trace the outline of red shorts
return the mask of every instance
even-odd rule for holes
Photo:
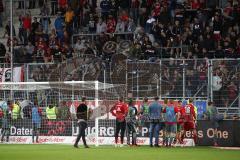
[[[194,122],[184,122],[184,130],[187,131],[195,129],[196,127]]]

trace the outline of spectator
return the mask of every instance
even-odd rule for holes
[[[33,23],[31,25],[31,30],[32,28],[31,32],[34,33],[40,24],[37,20],[37,17],[34,17],[33,19]]]
[[[0,43],[0,63],[4,63],[5,60],[4,60],[6,53],[6,48],[4,44]]]
[[[222,29],[222,21],[218,12],[216,12],[213,18],[213,32],[215,32],[216,34],[220,34],[219,33]]]
[[[20,114],[21,108],[18,101],[16,103],[12,103],[13,106],[12,111],[12,115],[11,116],[13,117],[11,117],[13,121],[14,124],[16,124],[16,121],[20,118]]]
[[[31,23],[31,17],[30,13],[27,13],[26,16],[22,17],[23,28],[23,32],[24,42],[23,40],[24,45],[26,45],[28,40],[27,38],[31,31],[31,25],[32,21]]]
[[[85,130],[87,127],[87,120],[89,119],[90,115],[90,110],[86,104],[86,99],[84,96],[82,99],[82,103],[77,107],[76,114],[78,120],[77,123],[79,127],[79,133],[75,142],[74,145],[75,148],[78,148],[78,144],[80,139],[82,138],[83,143],[85,148],[89,148],[89,147],[86,142],[85,137]]]
[[[61,49],[59,45],[56,45],[52,50],[52,59],[54,63],[57,63],[62,62],[62,53]]]
[[[62,15],[64,15],[66,11],[67,1],[68,0],[58,0],[59,11],[60,11]]]
[[[133,33],[135,31],[136,27],[136,26],[133,20],[131,19],[129,19],[129,20],[126,27],[126,32],[130,32]]]
[[[43,55],[44,63],[46,63],[53,62],[52,56],[52,52],[51,48],[47,48]]]
[[[101,12],[101,16],[104,22],[108,17],[108,13],[109,14],[111,8],[111,4],[109,0],[102,0],[100,3]]]
[[[11,24],[10,26],[10,20],[8,20],[7,25],[5,27],[5,31],[3,37],[4,39],[6,35],[9,37],[10,37],[10,28]],[[15,28],[13,24],[12,28],[13,30],[13,36],[16,36]]]
[[[124,9],[120,14],[120,17],[122,21],[127,22],[129,19],[128,11],[127,13]]]
[[[48,8],[46,3],[44,3],[42,9],[41,7],[41,11],[40,16],[41,14],[40,23],[41,23],[43,28],[43,32],[46,34],[48,34],[49,23],[51,22],[49,16],[50,11],[49,8]]]
[[[2,134],[0,142],[2,143],[4,142],[4,138],[6,135],[6,142],[9,142],[10,131],[11,113],[12,113],[11,110],[9,102],[6,104],[6,101],[5,104],[1,104],[0,109],[2,113],[1,117],[0,117],[2,122],[1,129],[1,134]],[[6,105],[7,106],[4,106],[2,105]]]
[[[84,53],[86,55],[96,55],[96,48],[93,42],[92,44],[86,43],[85,46],[86,44],[86,49]]]
[[[65,42],[61,50],[63,54],[62,55],[62,61],[64,61],[72,58],[73,57],[72,52],[72,48],[70,48],[70,46],[66,43]]]
[[[96,33],[96,24],[95,20],[92,13],[91,15],[90,13],[89,18],[88,27],[88,31],[91,33]]]
[[[118,13],[119,7],[119,2],[118,4],[119,0],[111,0],[111,5],[110,14],[113,15],[114,19],[117,20]]]
[[[124,33],[125,31],[125,22],[120,19],[122,18],[118,18],[118,20],[116,26],[115,32],[118,33]]]
[[[64,26],[65,24],[63,19],[60,14],[61,13],[58,13],[58,17],[56,19],[54,24],[57,36],[57,37],[62,43],[64,40]]]
[[[28,42],[28,44],[25,48],[26,50],[26,54],[28,58],[27,57],[27,62],[31,63],[32,61],[33,56],[35,49],[31,42]]]
[[[57,113],[57,109],[56,106],[55,106],[51,104],[52,105],[49,105],[46,109],[46,116],[48,120],[56,120],[57,116],[56,118]]]
[[[34,41],[33,41],[35,44],[35,41],[39,40],[40,37],[43,37],[44,33],[43,35],[43,30],[42,25],[39,25],[35,32]]]
[[[177,7],[177,0],[170,0],[169,8],[170,12],[171,19],[174,20],[175,16],[175,11]]]
[[[197,0],[192,0],[191,4],[191,8],[194,9],[200,9],[201,5],[199,1]]]
[[[38,41],[36,43],[36,50],[34,56],[35,60],[38,62],[42,63],[44,62],[43,57],[45,53],[47,50],[47,45],[45,41],[44,41],[42,37],[40,37]]]
[[[107,20],[107,33],[111,33],[115,32],[116,22],[112,15],[109,15],[108,19]]]
[[[73,10],[69,7],[68,8],[65,14],[65,20],[66,28],[67,32],[71,35],[72,31],[72,27],[74,14]]]
[[[156,21],[154,17],[150,16],[149,16],[148,20],[146,22],[145,31],[146,33],[150,33],[151,29],[152,29],[153,23],[154,22]]]
[[[157,1],[154,5],[153,11],[152,12],[152,16],[157,19],[160,15],[161,9],[160,3],[158,2]]]
[[[57,9],[58,0],[51,0],[51,15],[56,15],[57,11],[58,7]]]
[[[139,60],[144,59],[144,57],[143,52],[141,48],[141,44],[139,43],[137,43],[133,45],[134,46],[130,48],[130,59],[134,60],[137,59],[141,59]]]
[[[68,106],[67,105],[66,101],[63,101],[60,106],[58,110],[58,119],[63,120],[69,120],[70,118],[70,111]]]
[[[155,142],[154,146],[157,147],[159,147],[159,136],[160,126],[161,128],[160,123],[160,119],[162,112],[162,107],[159,103],[158,100],[160,99],[157,97],[155,97],[153,102],[150,104],[148,109],[150,122],[149,136],[150,138],[149,143],[150,141],[150,147],[153,147],[153,137],[155,137]]]
[[[70,107],[70,109],[71,119],[74,120],[77,118],[76,115],[76,108],[73,103],[72,103]]]
[[[131,0],[130,15],[132,18],[135,24],[138,24],[139,10],[140,5],[140,1],[138,0]]]
[[[105,22],[103,22],[103,21],[100,17],[99,20],[97,24],[96,34],[97,32],[97,34],[104,33],[107,31],[107,26]]]
[[[84,16],[81,17],[82,21],[82,26],[86,27],[86,25],[89,19],[90,10],[90,6],[88,2],[89,1],[84,0],[83,2],[85,2],[81,5],[83,5],[82,8],[82,15]]]
[[[219,126],[219,122],[224,119],[224,116],[219,115],[216,107],[213,103],[214,102],[208,102],[207,110],[206,113],[203,114],[205,115],[207,120],[210,120],[211,127],[216,130],[217,130]],[[214,146],[218,146],[217,139],[217,137],[214,133],[213,141],[214,145],[213,143]]]
[[[74,15],[73,20],[73,28],[75,33],[78,33],[79,31],[80,28],[81,30],[81,20],[82,16],[81,18],[82,12],[82,7],[80,7],[80,2],[76,0],[77,1],[72,1],[72,5],[71,6],[74,12],[75,17]]]
[[[52,29],[51,33],[49,37],[49,43],[48,47],[52,49],[52,48],[56,47],[54,46],[58,44],[59,46],[59,41],[58,41],[55,29]]]
[[[202,32],[202,28],[201,24],[200,24],[198,19],[196,18],[194,18],[193,29],[192,28],[193,32],[192,30],[192,35],[195,41],[196,41],[198,37],[199,37]]]
[[[27,42],[27,33],[23,26],[23,20],[21,16],[19,18],[19,32],[18,36],[21,43],[24,44]]]
[[[34,102],[34,103],[31,110],[32,124],[33,128],[32,139],[32,143],[39,143],[38,139],[39,137],[41,125],[42,110],[38,107],[37,102]],[[35,137],[36,135],[36,139],[35,141]]]
[[[63,31],[64,35],[64,38],[62,42],[63,43],[70,43],[70,37],[71,39],[70,35],[71,36],[70,34],[72,34],[68,32],[66,27],[64,27],[64,33]]]
[[[85,40],[84,39],[80,40],[82,39],[77,39],[77,41],[74,47],[74,52],[76,53],[80,53],[84,52],[86,48],[85,44]]]

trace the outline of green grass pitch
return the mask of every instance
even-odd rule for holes
[[[24,145],[0,144],[0,160],[78,160],[76,159],[83,160],[240,160],[240,150],[228,150],[216,149],[209,147],[201,147],[179,148],[151,148],[147,146],[135,147],[131,147],[115,148],[112,146],[104,146],[96,147],[92,146],[88,149],[82,148],[82,146],[78,149],[73,148],[73,146],[69,145],[42,145],[38,144],[34,145]]]

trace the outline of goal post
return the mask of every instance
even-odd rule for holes
[[[95,107],[98,108],[99,107],[99,103],[97,102],[99,102],[99,98],[97,97],[99,97],[98,92],[99,86],[98,81],[95,81]],[[99,132],[98,125],[99,125],[98,122],[98,116],[96,116],[95,121],[95,134],[96,144],[94,145],[99,146],[98,139]],[[99,115],[98,111],[97,114],[98,115]],[[104,86],[105,88],[105,85]]]
[[[109,117],[108,113],[110,109],[110,105],[104,105],[111,103],[111,104],[115,101],[121,96],[125,96],[125,89],[124,84],[114,84],[104,83],[97,81],[65,81],[61,82],[6,82],[0,83],[0,101],[6,101],[6,102],[10,100],[23,102],[27,100],[32,102],[37,101],[39,106],[45,110],[46,107],[53,103],[60,107],[62,101],[67,102],[69,108],[72,104],[76,108],[79,104],[81,97],[86,97],[88,102],[88,106],[93,110],[93,115],[91,115],[89,125],[90,123],[91,132],[88,132],[87,137],[89,140],[90,138],[92,143],[93,141],[95,146],[99,146],[99,125],[102,125],[102,121],[101,123],[98,122]],[[71,119],[71,136],[75,137],[78,131],[75,119]],[[30,123],[31,121],[28,122],[24,120],[23,115],[21,120],[25,123]],[[11,91],[13,94],[13,99],[11,99]],[[22,126],[29,126],[24,124]],[[44,115],[43,118],[47,118]],[[76,132],[73,132],[75,128]],[[50,137],[54,135],[49,135]]]

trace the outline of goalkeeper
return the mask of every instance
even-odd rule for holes
[[[133,103],[133,102],[130,98],[128,109],[128,113],[126,118],[127,126],[127,143],[130,147],[131,145],[130,140],[132,137],[132,146],[137,146],[136,140],[137,138],[136,132],[137,128],[137,120],[136,118],[137,114],[137,110]]]

